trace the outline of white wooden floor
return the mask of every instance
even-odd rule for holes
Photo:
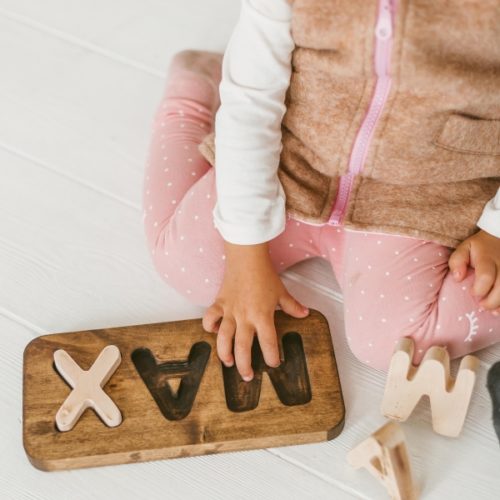
[[[0,498],[10,499],[195,499],[386,498],[383,489],[364,471],[354,471],[345,463],[346,452],[386,421],[378,412],[384,383],[382,375],[358,363],[350,353],[343,337],[343,298],[327,264],[317,259],[295,266],[284,274],[285,285],[301,300],[324,313],[330,322],[347,409],[345,430],[338,439],[323,443],[46,474],[33,468],[25,456],[21,441],[22,353],[27,342],[41,334],[82,329],[202,317],[203,309],[192,305],[156,277],[145,246],[141,221],[140,201],[143,170],[153,113],[161,94],[166,67],[172,54],[187,47],[223,51],[239,12],[239,1],[225,0],[0,0],[0,356],[3,389],[0,393]],[[431,432],[429,410],[424,403],[404,426],[414,468],[424,499],[500,499],[500,449],[490,421],[491,404],[485,387],[485,371],[500,355],[500,347],[480,353],[483,364],[463,435],[458,439],[443,438]]]

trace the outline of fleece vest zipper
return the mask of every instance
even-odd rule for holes
[[[375,45],[374,62],[375,72],[377,77],[374,92],[367,112],[359,129],[354,142],[349,161],[348,172],[340,177],[338,192],[328,224],[336,226],[341,225],[352,189],[354,177],[362,171],[374,130],[388,97],[391,85],[390,68],[390,61],[392,42],[394,9],[396,0],[379,0],[379,6],[375,33],[376,41]]]

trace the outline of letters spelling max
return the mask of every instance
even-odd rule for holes
[[[312,394],[301,335],[296,332],[288,332],[282,336],[284,359],[279,367],[273,368],[266,365],[256,337],[252,346],[252,364],[254,371],[254,378],[249,382],[243,381],[235,365],[228,367],[221,363],[226,404],[228,409],[234,412],[246,412],[257,407],[260,395],[263,371],[267,372],[278,397],[283,404],[288,406],[305,404],[311,400]],[[187,360],[175,360],[157,363],[151,351],[147,348],[139,348],[134,350],[131,355],[134,366],[154,399],[163,416],[169,420],[181,420],[189,414],[195,399],[212,350],[211,345],[205,341],[199,341],[192,345]],[[70,430],[87,407],[91,406],[107,425],[112,427],[121,424],[121,415],[119,410],[102,388],[118,367],[121,360],[118,348],[109,344],[101,353],[88,371],[84,372],[64,350],[54,352],[55,368],[73,389],[56,416],[57,427],[61,430]],[[181,378],[177,394],[173,391],[168,380]]]

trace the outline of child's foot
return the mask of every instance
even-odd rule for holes
[[[186,49],[176,53],[172,58],[168,70],[167,79],[177,71],[189,71],[198,74],[211,84],[214,90],[214,96],[216,100],[216,109],[220,103],[218,87],[220,83],[223,54],[216,52],[190,49]]]

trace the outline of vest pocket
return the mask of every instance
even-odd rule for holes
[[[448,117],[444,125],[435,138],[434,145],[450,150],[469,154],[484,155],[500,155],[500,119],[486,119],[458,113],[452,113]]]

